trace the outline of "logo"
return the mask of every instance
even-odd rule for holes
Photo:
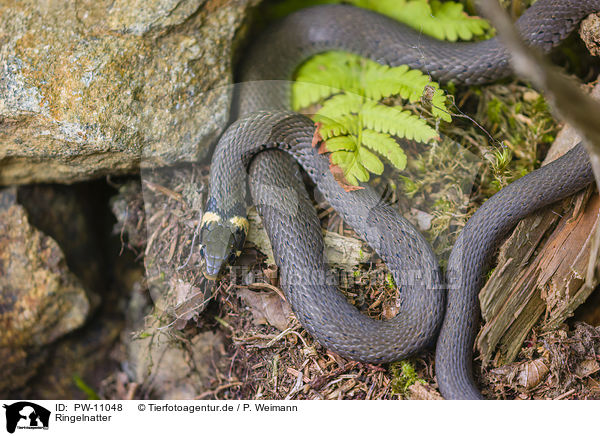
[[[48,429],[50,414],[51,412],[43,407],[31,402],[23,401],[8,405],[4,405],[6,417],[6,428],[9,433],[14,433],[16,429]]]

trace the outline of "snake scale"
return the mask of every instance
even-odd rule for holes
[[[454,244],[446,273],[442,274],[431,248],[418,231],[371,188],[346,193],[331,176],[328,158],[318,154],[312,143],[315,127],[312,120],[288,110],[290,91],[289,81],[296,67],[311,55],[334,49],[352,52],[391,66],[405,65],[422,70],[438,81],[469,85],[486,83],[511,75],[508,54],[496,38],[475,43],[450,43],[434,40],[377,13],[344,5],[324,5],[297,11],[274,25],[252,43],[241,62],[232,111],[233,122],[220,139],[212,158],[209,194],[201,226],[201,253],[205,261],[204,275],[215,280],[240,253],[248,230],[245,199],[247,182],[270,239],[280,274],[280,285],[300,322],[321,344],[343,356],[359,361],[379,363],[399,360],[437,342],[435,364],[437,381],[442,395],[448,399],[481,399],[472,374],[472,348],[479,321],[478,294],[498,244],[522,218],[542,207],[573,194],[589,185],[594,180],[590,163],[582,144],[552,163],[517,180],[489,199],[470,219]],[[375,320],[357,311],[334,286],[324,258],[320,223],[301,180],[298,162],[327,200],[347,223],[377,252],[389,268],[399,289],[400,314],[389,320]],[[539,0],[516,22],[521,35],[529,44],[547,52],[565,38],[585,16],[600,10],[600,0]]]

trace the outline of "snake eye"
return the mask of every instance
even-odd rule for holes
[[[200,256],[203,258],[205,257],[205,246],[203,245],[201,245],[199,251]]]

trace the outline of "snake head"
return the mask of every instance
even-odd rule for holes
[[[210,280],[217,280],[227,266],[233,264],[238,256],[240,255],[248,232],[248,221],[245,217],[236,216],[228,220],[223,220],[220,215],[212,212],[206,212],[203,217],[200,233],[200,254],[205,259],[203,273],[206,278]]]

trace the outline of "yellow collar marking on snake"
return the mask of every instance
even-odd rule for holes
[[[234,216],[228,221],[231,223],[235,226],[243,229],[246,235],[248,234],[249,230],[249,223],[247,219],[243,217],[239,216]]]
[[[202,220],[202,225],[206,223],[215,222],[219,222],[221,221],[221,217],[217,214],[212,212],[207,212],[203,215]]]

